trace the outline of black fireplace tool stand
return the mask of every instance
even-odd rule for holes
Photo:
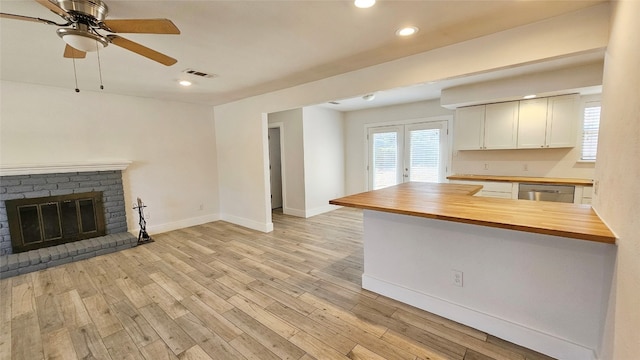
[[[144,209],[146,207],[143,203],[140,198],[137,198],[137,206],[133,207],[134,210],[138,210],[140,231],[139,231],[138,240],[136,246],[142,245],[147,243],[154,242],[154,241],[148,234],[146,230],[146,221],[144,217]]]

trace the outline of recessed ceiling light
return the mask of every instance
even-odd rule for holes
[[[366,101],[371,101],[375,99],[375,94],[372,93],[370,94],[365,95],[361,98]]]
[[[527,95],[522,98],[524,99],[531,99],[536,98],[536,95],[532,94],[531,95]]]
[[[355,0],[354,3],[355,6],[359,8],[369,8],[373,6],[376,2],[376,0]]]
[[[407,37],[405,36],[410,36],[418,32],[419,29],[417,27],[411,26],[409,27],[405,27],[400,29],[396,31],[396,35],[398,36]]]
[[[178,82],[180,83],[179,84],[184,87],[187,87],[192,85],[192,83],[190,81],[186,80],[182,80]]]

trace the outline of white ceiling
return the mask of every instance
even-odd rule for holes
[[[345,112],[427,100],[440,99],[442,90],[463,85],[481,83],[489,81],[574,67],[578,65],[604,61],[604,51],[594,51],[586,53],[577,54],[541,62],[526,64],[516,67],[512,67],[485,73],[471,74],[461,77],[446,79],[410,86],[392,89],[386,89],[369,93],[346,99],[336,99],[331,102],[317,105],[322,107]],[[535,94],[539,96],[551,96],[561,94],[565,91],[578,92],[584,95],[592,94],[601,92],[601,86],[574,89],[561,89],[557,92]],[[375,95],[372,99],[366,100],[365,95]],[[504,100],[517,100],[517,95],[511,99],[501,99]]]
[[[215,105],[316,80],[395,59],[594,5],[601,0],[544,1],[443,0],[407,1],[381,0],[372,9],[358,9],[348,0],[246,1],[168,1],[146,0],[142,1],[108,1],[110,19],[135,18],[169,18],[181,29],[181,35],[120,34],[125,37],[178,59],[178,64],[167,67],[112,45],[100,52],[100,63],[105,92],[128,95]],[[23,82],[75,89],[73,60],[62,58],[64,43],[55,33],[56,27],[37,23],[7,19],[0,19],[0,76],[2,80]],[[401,97],[420,96],[413,101],[428,98],[445,87],[494,78],[505,74],[481,74],[474,77],[451,79],[400,91]],[[100,77],[97,54],[89,53],[86,59],[75,60],[79,89],[87,91],[99,91]],[[32,0],[1,0],[0,12],[43,18],[60,22],[60,18]],[[414,25],[421,29],[413,38],[402,39],[395,36],[395,30],[404,25]],[[186,68],[218,75],[210,80],[184,74]],[[195,84],[188,88],[181,88],[176,81],[187,78]]]

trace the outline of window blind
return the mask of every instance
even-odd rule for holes
[[[585,106],[584,113],[582,144],[581,160],[588,161],[595,161],[596,159],[599,126],[600,120],[601,107],[599,103],[592,103]]]
[[[373,190],[378,189],[398,184],[397,183],[398,155],[398,136],[397,132],[387,132],[383,133],[373,133]]]
[[[440,160],[440,129],[424,129],[422,130],[415,130],[410,132],[410,181],[429,182],[438,182],[439,178]]]

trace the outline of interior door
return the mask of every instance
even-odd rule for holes
[[[403,178],[402,165],[403,167],[402,148],[404,131],[403,126],[387,126],[383,127],[370,128],[368,133],[369,149],[369,160],[368,164],[369,188],[373,190],[395,185],[401,183]]]
[[[280,128],[268,128],[269,144],[269,155],[270,171],[271,193],[271,209],[282,208],[282,181],[281,166],[280,133]]]

